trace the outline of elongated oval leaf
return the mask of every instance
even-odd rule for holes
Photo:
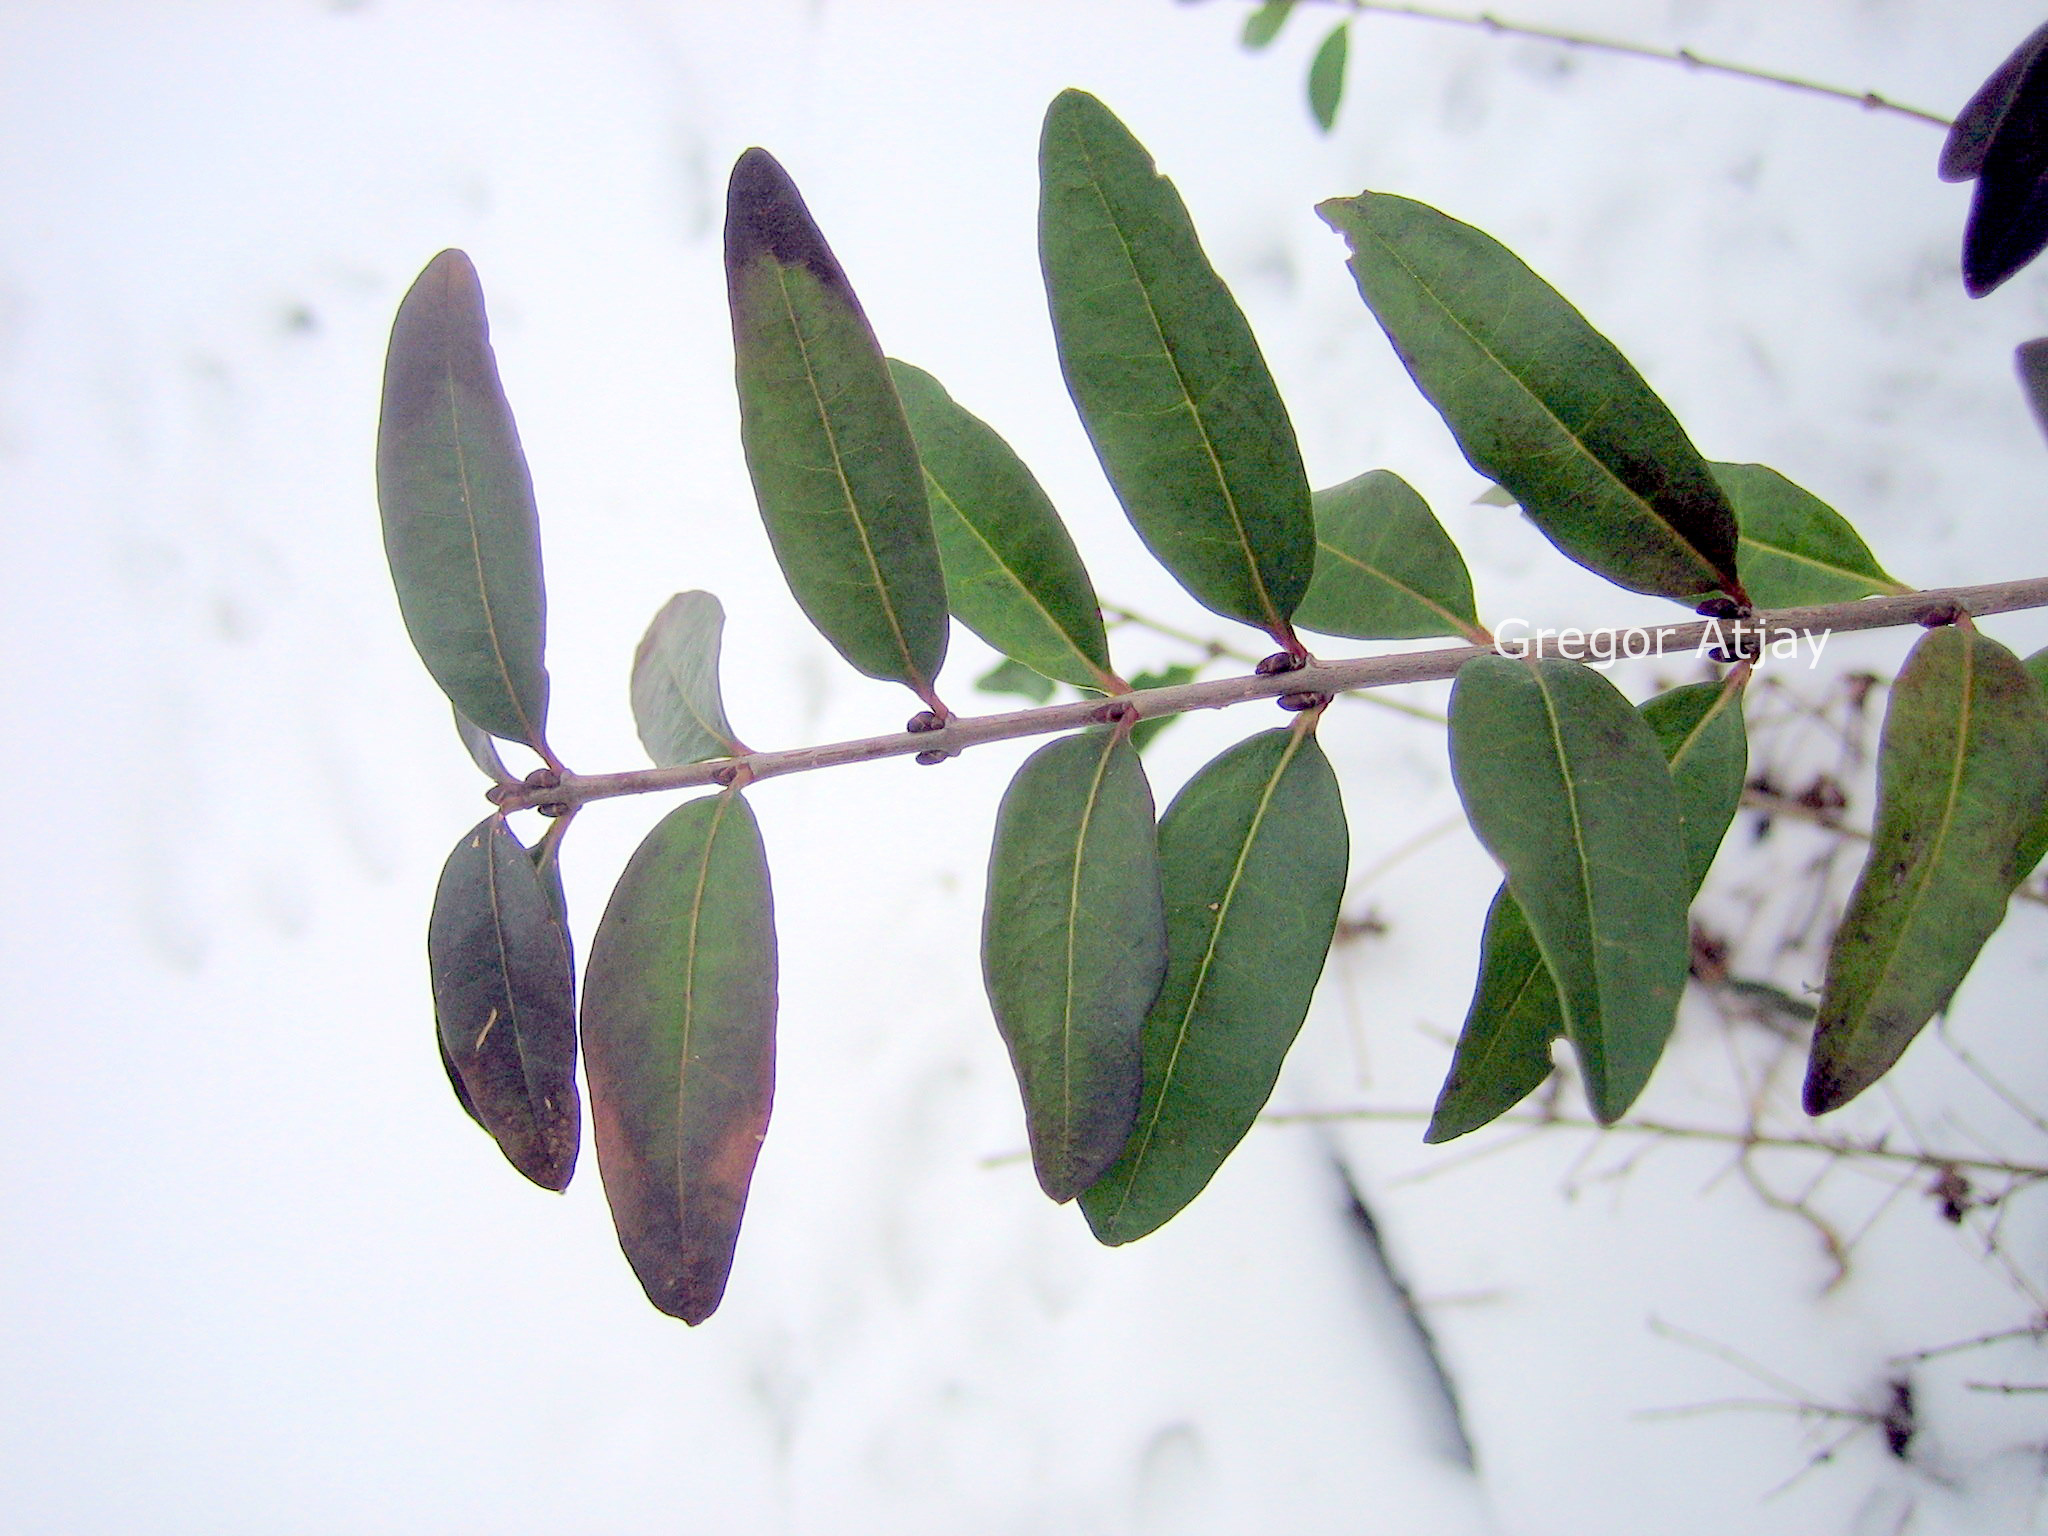
[[[1490,1123],[1540,1086],[1551,1070],[1550,1043],[1565,1031],[1556,987],[1518,903],[1505,883],[1496,895],[1484,928],[1479,982],[1424,1141],[1441,1143]],[[1739,693],[1713,682],[1680,686],[1637,707],[1666,759],[1678,803],[1689,896],[1697,895],[1739,806],[1747,774],[1747,740]]]
[[[1094,96],[1068,89],[1048,109],[1041,141],[1040,251],[1054,330],[1067,385],[1118,499],[1154,556],[1207,608],[1286,638],[1288,620],[1313,574],[1314,536],[1309,490],[1291,423],[1246,320],[1203,252],[1179,194],[1124,125]]]
[[[1307,96],[1311,112],[1321,130],[1326,134],[1333,128],[1343,94],[1348,53],[1348,23],[1339,23],[1325,38],[1312,59],[1307,79]]]
[[[545,617],[538,521],[529,473],[496,366],[477,275],[465,253],[449,249],[433,258],[399,305],[387,356],[378,434],[377,483],[386,551],[406,629],[430,673],[460,713],[490,734],[544,751],[549,682],[543,664]]]
[[[1995,70],[1956,117],[1944,145],[1937,170],[1941,180],[1954,182],[1972,180],[1982,171],[1987,150],[2014,108],[2036,62],[2048,53],[2048,24],[2031,33]]]
[[[1832,508],[1773,469],[1757,464],[1714,463],[1709,467],[1738,515],[1741,570],[1752,601],[1762,609],[1785,608],[1850,601],[1878,593],[1900,593],[1911,590],[1884,571],[1851,525]]]
[[[1167,943],[1153,800],[1135,749],[1121,735],[1098,731],[1054,741],[1033,754],[1015,775],[998,812],[989,872],[983,934],[983,965],[988,994],[1022,1091],[1035,1171],[1047,1196],[1070,1201],[1095,1181],[1122,1151],[1136,1118],[1141,1082],[1140,1030],[1166,970]]]
[[[955,402],[938,381],[925,371],[891,358],[889,365],[921,458],[951,610],[969,628],[997,650],[1045,676],[1080,686],[1109,689],[1114,683],[1097,595],[1070,535],[1034,476],[996,432]]]
[[[1348,834],[1335,776],[1314,737],[1306,729],[1276,729],[1251,737],[1212,760],[1176,797],[1159,827],[1169,950],[1168,973],[1144,1026],[1144,1083],[1137,1124],[1121,1157],[1080,1200],[1093,1233],[1106,1245],[1126,1243],[1157,1229],[1194,1199],[1257,1120],[1305,1015],[1332,942],[1348,866]]]
[[[768,871],[758,828],[746,801],[732,792],[687,802],[658,823],[629,860],[590,947],[582,1017],[585,1063],[602,1178],[621,1245],[650,1300],[662,1311],[694,1325],[712,1314],[724,1294],[756,1158],[768,1124],[773,1089],[777,962]]]
[[[1627,360],[1554,289],[1490,236],[1411,199],[1368,192],[1319,204],[1318,213],[1349,241],[1356,284],[1420,389],[1443,416],[1475,470],[1506,487],[1541,531],[1567,556],[1622,586],[1687,602],[1718,592],[1739,599],[1736,518],[1704,462],[1671,413]]]
[[[631,682],[631,702],[637,733],[656,766],[676,766],[715,758],[742,755],[743,750],[724,714],[718,669],[724,614],[718,599],[708,592],[694,591],[674,595],[657,614],[636,650]]]
[[[576,1041],[573,967],[563,926],[532,860],[495,814],[471,830],[451,853],[439,880],[429,926],[429,956],[441,1057],[466,1111],[493,1136],[512,1165],[534,1183],[555,1191],[566,1188],[574,1171],[580,1135],[580,1107],[575,1080]]]
[[[1676,792],[1652,730],[1605,679],[1577,662],[1484,656],[1465,664],[1452,691],[1450,742],[1453,774],[1474,829],[1504,870],[1558,988],[1565,1028],[1578,1054],[1595,1115],[1609,1123],[1621,1115],[1645,1085],[1672,1027],[1688,958],[1688,880]]]
[[[2027,669],[2003,646],[1980,634],[1949,626],[1923,636],[1892,687],[1880,744],[1877,813],[1867,862],[1850,897],[1830,955],[1804,1091],[1807,1112],[1820,1115],[1849,1101],[1889,1070],[1927,1021],[1947,1005],[1987,939],[2003,920],[2009,895],[2028,871],[2018,867],[2021,849],[2048,795],[2048,705]]]
[[[725,252],[744,448],[762,517],[790,588],[809,619],[856,669],[871,677],[902,682],[928,699],[947,646],[946,592],[916,449],[878,344],[848,281],[787,174],[767,152],[752,148],[740,157],[729,182]]]
[[[1241,45],[1248,50],[1257,51],[1270,45],[1278,35],[1293,10],[1295,0],[1266,0],[1247,16],[1241,32]]]
[[[1425,502],[1402,478],[1388,471],[1376,470],[1313,495],[1318,545],[1315,576],[1294,618],[1301,627],[1321,633],[1361,639],[1406,639],[1453,635],[1478,640],[1481,636],[1469,575],[1459,552]]]

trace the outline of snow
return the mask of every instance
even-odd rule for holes
[[[1764,1174],[1860,1237],[1840,1285],[1810,1223],[1764,1204],[1719,1145],[1555,1129],[1424,1149],[1417,1121],[1307,1119],[1255,1131],[1200,1202],[1151,1240],[1108,1252],[1031,1187],[1012,1081],[982,1000],[974,949],[988,821],[1021,742],[925,770],[899,760],[761,786],[785,961],[780,1094],[727,1304],[700,1330],[655,1315],[617,1254],[592,1164],[558,1202],[524,1186],[452,1104],[430,1042],[422,940],[432,879],[482,788],[402,635],[377,539],[369,453],[385,330],[410,276],[444,245],[476,259],[543,506],[558,747],[579,768],[639,764],[625,693],[633,642],[671,592],[703,586],[725,600],[728,712],[746,740],[790,746],[893,728],[912,701],[851,674],[803,623],[771,563],[738,450],[717,242],[724,170],[747,144],[768,145],[798,179],[890,350],[932,370],[1015,444],[1063,508],[1109,600],[1218,632],[1139,551],[1066,404],[1043,315],[1033,237],[1037,117],[1064,85],[1102,94],[1173,174],[1274,363],[1318,485],[1385,465],[1417,485],[1467,552],[1488,620],[1621,623],[1669,612],[1567,565],[1482,489],[1379,335],[1312,203],[1369,186],[1425,199],[1496,234],[1575,300],[1643,369],[1711,457],[1769,462],[1845,511],[1897,575],[1927,586],[2048,571],[2042,444],[2011,379],[2011,346],[2048,328],[2038,270],[1973,305],[1954,273],[1966,190],[1937,182],[1933,128],[1765,87],[1386,17],[1359,18],[1337,133],[1316,135],[1300,91],[1326,11],[1307,5],[1269,55],[1236,50],[1237,4],[556,3],[528,0],[17,4],[0,23],[0,505],[8,540],[0,696],[18,764],[0,942],[10,1083],[0,1215],[0,1529],[12,1533],[809,1532],[2007,1532],[2037,1527],[2043,1399],[1970,1389],[2048,1380],[2026,1339],[1913,1366],[1921,1431],[1900,1461],[1867,1422],[1798,1419],[1792,1402],[1882,1412],[1900,1353],[2026,1324],[2044,1308],[2038,1195],[1948,1226],[1926,1194],[1800,1154],[1758,1155]],[[1463,1010],[1493,870],[1456,817],[1438,730],[1360,704],[1325,727],[1354,821],[1354,904],[1390,925],[1339,950],[1274,1108],[1427,1108]],[[1952,111],[2039,17],[2026,6],[1533,0],[1520,18],[1751,61]],[[1837,1131],[2039,1163],[2048,1143],[1932,1036]],[[2048,1099],[2037,1038],[2048,916],[2021,906],[1964,988],[1946,1032],[2028,1104]],[[1758,845],[1738,826],[1703,908],[1748,968],[1792,990],[1818,981],[1819,953],[1769,943],[1826,838],[1784,825]],[[1639,1118],[1726,1127],[1785,1046],[1693,1003]],[[584,938],[653,803],[581,817],[565,862]],[[1259,720],[1244,711],[1177,724],[1150,754],[1159,796]],[[1417,1332],[1350,1203],[1355,1186],[1454,1383],[1477,1467],[1468,1471]],[[1894,667],[1909,635],[1844,635],[1786,686],[1822,698],[1834,669]],[[1835,758],[1822,733],[1777,737],[1787,780]],[[988,656],[958,632],[946,692],[963,708]],[[2048,642],[2048,619],[2020,614],[1985,626],[2023,652]],[[1118,635],[1124,670],[1183,656],[1171,642]]]

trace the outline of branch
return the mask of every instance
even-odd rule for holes
[[[888,735],[683,766],[594,775],[563,774],[558,784],[494,789],[501,811],[576,806],[601,798],[755,780],[900,756],[958,752],[977,745],[1075,730],[1128,715],[1146,719],[1300,693],[1333,694],[1450,678],[1486,647],[1456,646],[1394,655],[1320,662],[1290,672],[1217,679],[1126,694],[1105,702],[1086,700],[988,716],[956,717],[941,729]],[[1561,632],[1579,639],[1561,644],[1557,637],[1495,646],[1495,653],[1585,660],[1588,655],[1640,659],[1680,651],[1703,653],[1705,646],[1763,634],[1769,640],[1952,621],[1959,612],[1976,616],[2048,606],[2048,577],[1873,597],[1845,603],[1759,613],[1747,621],[1709,620],[1645,627]]]
[[[1965,1169],[2029,1180],[2048,1180],[2048,1167],[1969,1155],[1954,1155],[1897,1150],[1883,1145],[1818,1136],[1777,1136],[1751,1131],[1633,1120],[1603,1126],[1593,1119],[1551,1114],[1508,1114],[1497,1117],[1495,1125],[1580,1130],[1678,1140],[1696,1140],[1751,1149],[1802,1151],[1843,1158],[1858,1158],[1916,1166],[1931,1170]],[[1432,1116],[1428,1110],[1353,1108],[1341,1109],[1271,1112],[1259,1116],[1264,1124],[1313,1124],[1348,1120],[1425,1124]]]
[[[1771,84],[1787,89],[1855,103],[1868,110],[1888,112],[1945,129],[1952,126],[1951,120],[1935,113],[1904,105],[1874,92],[1847,89],[1755,67],[1704,57],[1687,48],[1668,50],[1591,35],[1507,22],[1490,13],[1457,13],[1419,5],[1384,3],[1380,0],[1328,0],[1360,14],[1377,13],[1546,42],[1571,48],[1677,65],[1698,72],[1714,73]]]

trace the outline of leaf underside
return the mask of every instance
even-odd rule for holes
[[[1444,418],[1475,470],[1506,487],[1539,529],[1567,556],[1626,588],[1690,603],[1717,592],[1741,599],[1734,513],[1681,426],[1627,360],[1545,281],[1491,237],[1422,204],[1383,193],[1323,202],[1317,212],[1350,243],[1356,285],[1418,386]]]
[[[582,1013],[585,1066],[601,1174],[622,1249],[654,1306],[694,1326],[715,1311],[725,1291],[755,1163],[768,1123],[773,1091],[777,961],[768,871],[757,824],[743,797],[729,792],[686,802],[656,825],[628,862],[591,945]]]
[[[1047,1196],[1069,1201],[1093,1183],[1120,1154],[1135,1122],[1142,1078],[1139,1032],[1166,970],[1167,941],[1152,796],[1136,752],[1127,740],[1104,730],[1056,740],[1035,752],[1016,773],[998,811],[989,871],[983,934],[983,969],[988,995],[1022,1091],[1035,1171]]]
[[[1335,776],[1311,733],[1279,729],[1255,735],[1215,758],[1184,787],[1161,821],[1159,839],[1169,951],[1168,971],[1143,1028],[1144,1082],[1136,1127],[1120,1158],[1079,1201],[1093,1232],[1103,1244],[1120,1245],[1155,1231],[1196,1197],[1258,1118],[1305,1015],[1332,942],[1348,866],[1348,834]]]
[[[1119,500],[1147,546],[1192,595],[1211,610],[1281,635],[1312,574],[1315,556],[1310,494],[1291,422],[1246,319],[1204,254],[1179,194],[1128,130],[1094,96],[1068,89],[1048,109],[1041,141],[1040,254],[1062,369],[1079,414]]]
[[[676,766],[739,754],[741,748],[724,713],[719,675],[719,662],[724,614],[718,599],[706,591],[678,593],[657,613],[636,650],[630,688],[632,710],[641,742],[656,766]]]
[[[545,608],[537,514],[528,470],[496,365],[477,274],[464,253],[447,249],[430,261],[399,305],[387,354],[378,431],[377,484],[386,553],[406,627],[423,662],[459,713],[490,734],[544,751],[549,682],[543,664]]]
[[[785,578],[807,617],[856,669],[871,677],[902,682],[928,699],[947,646],[947,601],[922,470],[904,413],[874,334],[841,268],[785,171],[765,150],[749,149],[736,164],[729,186],[724,242],[743,444],[760,511]]]
[[[2048,706],[2029,670],[1998,642],[1958,627],[1942,627],[1921,638],[1892,687],[1880,742],[1877,810],[1869,853],[1836,934],[1828,965],[1804,1090],[1807,1112],[1821,1115],[1849,1101],[1888,1071],[1932,1016],[1945,1009],[1985,942],[2002,922],[2010,894],[2028,871],[2021,864],[2048,791]]]
[[[580,1108],[575,1079],[576,1045],[573,965],[560,915],[543,876],[495,814],[474,827],[449,855],[437,887],[429,927],[429,958],[441,1059],[465,1111],[493,1136],[512,1165],[535,1184],[556,1191],[566,1188],[574,1171],[580,1136]]]

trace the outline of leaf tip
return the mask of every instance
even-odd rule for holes
[[[820,282],[851,297],[848,282],[789,174],[766,149],[751,147],[740,155],[729,178],[725,235],[726,261],[731,274],[765,256],[783,266],[799,266],[811,271]]]

